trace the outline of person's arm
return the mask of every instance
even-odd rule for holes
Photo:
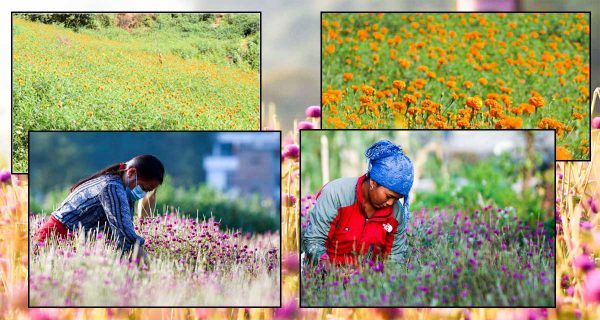
[[[335,192],[330,184],[324,186],[319,195],[313,208],[310,213],[310,221],[303,238],[305,252],[308,259],[312,264],[317,264],[319,260],[326,257],[326,241],[331,230],[331,226],[337,224],[338,214],[338,209],[340,206],[339,199],[335,196]]]
[[[117,238],[117,242],[120,248],[125,251],[131,251],[137,242],[142,250],[145,240],[135,232],[132,219],[133,219],[126,193],[114,184],[108,184],[99,195],[100,202],[106,214],[108,225]]]
[[[397,227],[395,227],[391,234],[388,235],[388,247],[391,241],[391,247],[388,258],[392,261],[400,263],[404,263],[406,261],[408,250],[407,236],[406,231],[408,223],[408,212],[406,207],[399,203],[394,209],[394,213],[398,223]]]

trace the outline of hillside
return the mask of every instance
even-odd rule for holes
[[[201,35],[175,32],[169,37],[163,32],[154,37],[150,34],[143,36],[133,33],[128,38],[125,30],[114,41],[105,36],[107,30],[88,30],[77,32],[58,26],[44,24],[13,18],[13,171],[27,172],[27,131],[32,130],[249,130],[259,128],[260,81],[259,73],[247,67],[233,64],[208,62],[200,56],[188,57],[177,50],[183,41],[194,41],[197,47],[203,44]],[[204,43],[209,47],[217,41],[213,37]]]

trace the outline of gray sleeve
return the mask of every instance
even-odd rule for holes
[[[397,228],[389,258],[392,261],[403,264],[406,260],[408,249],[407,236],[406,231],[410,215],[407,206],[399,204],[395,206],[394,211],[395,216],[399,223]]]
[[[303,241],[304,249],[309,261],[313,263],[317,263],[321,255],[326,252],[325,244],[332,222],[336,218],[340,204],[339,198],[335,196],[333,188],[331,184],[328,184],[322,189],[320,194],[316,201],[315,205],[309,215],[310,218],[308,226],[303,237]]]
[[[138,242],[140,246],[143,246],[145,240],[135,232],[133,224],[132,209],[129,204],[126,193],[119,189],[117,185],[109,184],[100,192],[99,196],[100,202],[106,214],[108,224],[116,237],[119,247],[125,251],[128,251],[132,249],[136,242]]]

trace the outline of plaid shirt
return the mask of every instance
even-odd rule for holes
[[[82,184],[72,191],[52,215],[62,223],[68,230],[73,231],[80,226],[87,232],[97,229],[104,230],[110,230],[117,241],[120,248],[126,251],[131,250],[137,241],[141,247],[144,243],[144,239],[135,232],[133,222],[134,202],[129,199],[124,184],[118,175],[103,175]]]

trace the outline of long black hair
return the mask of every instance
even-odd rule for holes
[[[70,192],[74,190],[80,185],[90,180],[103,175],[119,175],[131,167],[135,168],[139,178],[140,177],[149,180],[157,180],[161,185],[164,179],[164,167],[161,161],[153,155],[138,155],[130,160],[126,163],[123,162],[114,164],[107,167],[90,176],[79,181],[71,187]]]

